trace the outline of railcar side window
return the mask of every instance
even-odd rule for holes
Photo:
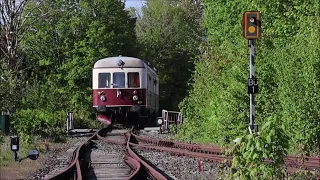
[[[116,72],[114,73],[113,74],[113,87],[116,88],[125,88],[125,73],[123,72]]]
[[[131,88],[139,88],[140,86],[139,73],[137,72],[130,72],[126,75],[128,75],[128,87]]]
[[[149,90],[152,90],[152,87],[151,78],[152,77],[148,76],[149,88]]]
[[[109,88],[110,86],[110,73],[99,73],[98,75],[98,79],[99,83],[98,84],[98,88]]]

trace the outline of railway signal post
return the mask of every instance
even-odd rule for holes
[[[254,98],[254,94],[258,93],[259,90],[258,85],[258,81],[254,73],[254,62],[255,48],[254,50],[255,44],[255,40],[259,38],[261,35],[261,15],[259,11],[247,11],[243,13],[242,25],[243,33],[244,38],[248,39],[248,43],[250,54],[250,61],[249,65],[250,73],[248,80],[248,91],[250,98],[250,114],[249,131],[252,135],[252,133],[257,133],[258,131],[258,125],[254,123],[255,115]]]

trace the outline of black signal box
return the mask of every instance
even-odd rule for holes
[[[261,35],[261,13],[258,11],[247,11],[243,13],[242,26],[243,32],[243,36],[247,39],[256,39],[260,37]]]

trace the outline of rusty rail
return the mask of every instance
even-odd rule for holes
[[[84,143],[79,146],[74,152],[68,167],[58,174],[48,179],[56,180],[61,179],[74,179],[80,180],[82,179],[81,164],[79,159],[91,140],[103,140],[107,142],[119,145],[122,145],[126,147],[128,155],[126,156],[125,161],[132,169],[132,175],[127,179],[140,179],[143,172],[141,167],[144,166],[145,172],[151,177],[155,179],[167,179],[164,175],[156,170],[136,154],[132,148],[140,148],[168,152],[174,155],[181,155],[201,158],[211,162],[225,162],[229,165],[231,165],[232,157],[223,157],[223,150],[217,146],[213,146],[194,144],[183,143],[167,140],[163,140],[139,136],[134,133],[133,129],[124,134],[126,138],[125,140],[114,139],[107,137],[103,137],[108,133],[107,129],[102,129],[98,131]],[[300,170],[309,170],[314,171],[318,168],[317,176],[320,178],[320,158],[305,157],[303,158],[296,156],[288,155],[285,160],[286,168],[287,166],[286,173],[292,174]],[[271,160],[265,160],[268,164]]]
[[[110,139],[103,137],[103,133],[98,133],[97,136],[98,139],[106,141],[110,143],[112,143],[120,145],[125,145],[129,155],[128,157],[132,157],[132,159],[137,161],[138,163],[139,161],[139,165],[142,164],[149,175],[155,179],[161,180],[164,179],[162,180],[168,179],[160,173],[147,163],[134,152],[131,148],[131,142],[130,144],[132,134],[128,131],[128,132],[123,134],[127,139],[125,143],[122,142],[124,141],[120,141],[115,139]],[[135,178],[134,176],[133,178]]]
[[[87,142],[85,142],[79,146],[74,152],[68,167],[67,167],[59,173],[47,179],[52,180],[69,179],[74,179],[81,180],[82,178],[82,176],[79,161],[79,153],[81,149],[85,147]],[[88,141],[94,138],[96,136],[94,135],[91,137],[90,137]]]
[[[130,143],[132,134],[131,133],[127,133],[127,136],[128,140],[126,145],[128,152],[133,158],[137,160],[146,168],[147,172],[149,175],[150,176],[156,179],[161,180],[166,180],[167,178],[160,173],[139,157],[131,148],[132,143]]]
[[[147,144],[153,144],[158,146],[176,148],[181,149],[185,149],[190,151],[208,154],[212,154],[221,155],[223,154],[223,152],[221,148],[217,146],[213,146],[194,144],[182,143],[174,141],[168,140],[156,139],[145,137],[139,136],[135,134],[132,131],[132,136],[139,142],[141,142]]]
[[[81,154],[85,152],[84,149],[87,148],[90,143],[91,140],[97,140],[97,139],[120,145],[125,145],[125,143],[118,141],[110,139],[107,139],[99,135],[104,134],[101,132],[106,131],[106,129],[102,129],[98,131],[85,142],[83,143],[78,147],[76,149],[74,152],[68,167],[64,169],[59,173],[47,179],[54,180],[66,179],[83,180],[82,175],[80,157],[84,154]],[[127,179],[138,179],[141,168],[141,165],[138,160],[127,155],[125,161],[132,169],[132,173],[130,177]]]
[[[146,137],[138,136],[132,130],[130,133],[134,140],[129,143],[132,147],[139,148],[154,150],[165,152],[168,152],[174,155],[182,155],[186,156],[202,158],[210,162],[220,162],[224,161],[227,163],[231,164],[232,158],[231,156],[223,157],[223,151],[220,147],[216,146],[212,146],[195,144],[182,143],[174,141],[168,140],[164,140]],[[285,159],[285,163],[287,168],[287,173],[292,174],[300,170],[305,170],[314,171],[320,180],[320,158],[312,157],[304,157],[304,158],[292,155],[288,155]],[[271,160],[265,160],[266,163],[271,163]]]

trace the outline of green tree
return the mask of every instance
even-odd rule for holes
[[[92,121],[92,101],[91,97],[92,75],[91,75],[93,66],[96,61],[104,57],[121,55],[126,56],[136,56],[136,48],[135,19],[131,18],[128,11],[124,10],[124,3],[120,1],[110,0],[98,0],[93,2],[88,0],[72,1],[59,0],[53,1],[43,1],[40,8],[32,14],[36,17],[43,12],[47,12],[46,18],[42,18],[33,24],[30,31],[29,30],[21,44],[25,52],[32,67],[30,74],[32,78],[28,83],[28,88],[27,95],[23,102],[23,109],[29,109],[40,108],[45,111],[44,115],[39,117],[45,118],[45,115],[54,114],[59,111],[73,111],[75,115],[75,119],[81,121],[85,120],[87,125]],[[37,5],[37,1],[33,1],[26,7],[30,9]],[[19,117],[24,117],[20,112]]]
[[[263,20],[263,33],[262,38],[258,39],[256,45],[256,75],[259,80],[260,92],[256,96],[256,122],[261,126],[265,123],[265,119],[275,114],[280,118],[279,125],[284,124],[290,139],[290,151],[300,148],[307,152],[319,151],[320,144],[319,139],[320,129],[318,109],[320,94],[317,90],[319,86],[319,37],[319,1],[284,1],[274,0],[246,2],[242,1],[227,2],[223,1],[204,1],[204,22],[208,33],[209,47],[208,54],[213,53],[217,55],[209,55],[207,61],[196,61],[193,89],[180,106],[185,116],[185,126],[189,128],[186,132],[183,128],[180,135],[188,135],[189,139],[193,133],[199,132],[201,138],[195,140],[223,144],[242,135],[247,132],[249,117],[249,100],[246,88],[246,84],[249,73],[247,40],[241,36],[241,19],[244,11],[257,9],[261,11]],[[201,124],[201,130],[191,126],[195,121]],[[200,90],[204,83],[208,94]],[[211,65],[218,73],[212,73]],[[194,117],[201,116],[200,120]],[[200,97],[207,99],[201,101]]]
[[[37,5],[32,9],[26,9],[26,5],[28,2],[24,0],[19,1],[11,0],[0,0],[0,68],[0,92],[0,111],[7,111],[13,113],[19,106],[19,102],[24,95],[25,85],[28,76],[27,72],[30,67],[27,61],[26,56],[22,49],[20,45],[21,39],[23,39],[30,26],[35,19],[31,20],[31,15],[34,10],[39,6]]]
[[[193,3],[193,1],[172,1],[150,0],[146,4],[142,9],[141,15],[138,14],[137,27],[136,27],[140,50],[140,57],[155,66],[158,71],[160,87],[160,107],[167,109],[177,109],[178,104],[186,94],[187,90],[187,83],[190,78],[194,66],[193,62],[200,53],[198,46],[203,40],[203,29],[201,25],[202,13],[200,3]]]

